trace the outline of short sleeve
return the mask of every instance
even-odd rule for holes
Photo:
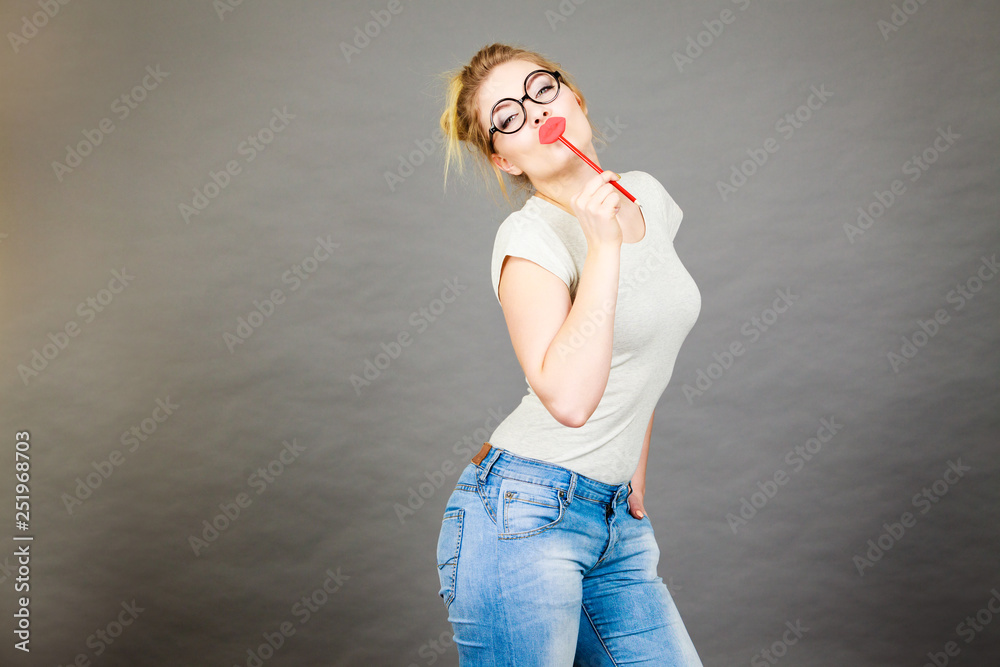
[[[554,274],[566,284],[568,289],[573,290],[575,269],[572,257],[564,242],[552,228],[542,220],[521,216],[519,212],[515,212],[500,225],[495,238],[491,268],[493,288],[499,304],[499,285],[504,258],[509,255],[528,259]]]

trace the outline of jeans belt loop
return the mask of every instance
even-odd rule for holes
[[[481,483],[485,483],[487,477],[493,465],[499,457],[502,451],[500,448],[494,447],[487,442],[484,445],[483,450],[489,447],[488,453],[481,461],[478,465],[477,477]]]
[[[566,494],[566,505],[568,506],[572,501],[574,497],[574,492],[578,477],[578,474],[574,472],[571,472],[570,480]]]

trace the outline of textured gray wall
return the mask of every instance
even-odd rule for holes
[[[459,469],[526,389],[489,281],[489,259],[496,227],[506,214],[472,178],[451,180],[444,195],[437,132],[441,90],[434,77],[494,40],[521,43],[556,58],[586,91],[593,118],[615,137],[600,157],[608,169],[648,171],[660,180],[686,213],[676,247],[703,294],[703,309],[656,410],[646,502],[662,549],[661,568],[706,665],[768,664],[765,648],[787,665],[922,665],[935,653],[957,665],[997,664],[1000,653],[997,568],[1000,278],[988,264],[998,255],[999,9],[989,0],[808,3],[773,0],[694,2],[401,2],[348,3],[224,1],[66,3],[49,19],[35,0],[2,4],[2,298],[0,500],[7,545],[0,554],[1,663],[7,664],[182,665],[247,665],[267,633],[290,632],[265,665],[456,665],[433,560],[441,513]],[[15,535],[30,534],[30,656],[14,650]],[[17,431],[30,431],[30,525],[24,533],[14,526],[12,469]],[[357,392],[350,380],[401,337],[408,345]],[[784,313],[769,312],[779,289],[794,295]],[[793,645],[782,645],[787,622],[807,628]],[[453,303],[438,301],[449,280],[458,283]],[[861,206],[874,216],[855,230]]]

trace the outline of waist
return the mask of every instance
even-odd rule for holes
[[[568,499],[577,496],[603,503],[609,503],[620,494],[626,494],[631,482],[616,485],[605,483],[552,463],[517,455],[486,442],[472,461],[478,468],[477,474],[482,481],[492,471],[503,477],[545,485],[564,490]]]

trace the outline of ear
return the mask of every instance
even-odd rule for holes
[[[502,156],[497,153],[493,153],[491,156],[491,161],[499,167],[500,169],[513,176],[521,175],[524,172],[518,167]]]

